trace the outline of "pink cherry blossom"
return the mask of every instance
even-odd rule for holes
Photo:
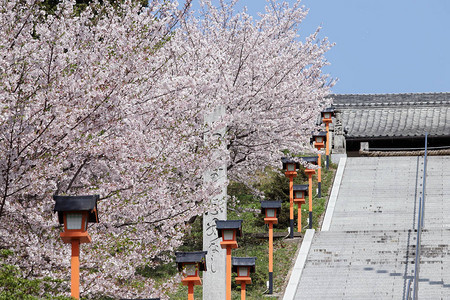
[[[52,194],[100,194],[99,223],[89,226],[92,242],[81,246],[81,296],[101,294],[117,297],[161,296],[178,281],[178,276],[158,288],[151,279],[136,275],[136,268],[145,265],[154,266],[172,259],[169,254],[181,244],[189,219],[211,208],[210,199],[218,192],[217,187],[204,183],[202,177],[206,170],[215,168],[220,164],[212,159],[214,151],[226,159],[232,179],[249,181],[256,170],[268,165],[278,166],[282,148],[298,153],[306,148],[319,111],[329,104],[325,98],[333,82],[320,69],[327,64],[323,54],[332,46],[326,41],[317,41],[317,32],[302,41],[298,34],[298,26],[307,13],[298,3],[292,7],[270,1],[266,12],[257,21],[245,13],[233,13],[233,6],[215,7],[205,0],[202,14],[185,15],[177,9],[177,2],[151,1],[148,8],[142,8],[133,1],[120,1],[111,6],[107,0],[101,5],[96,0],[80,14],[74,12],[75,1],[61,1],[54,15],[45,15],[38,1],[0,0],[0,247],[13,250],[15,254],[7,258],[7,262],[21,267],[28,276],[60,278],[70,282],[70,247],[59,239],[60,227],[53,209]],[[204,116],[219,104],[226,107],[227,115],[211,129],[204,124]],[[215,143],[204,143],[204,136],[226,126],[228,135]],[[227,150],[221,150],[220,143],[228,145]]]

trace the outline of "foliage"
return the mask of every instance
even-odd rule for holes
[[[245,12],[235,12],[236,1],[220,1],[220,6],[216,7],[208,0],[203,2],[198,18],[193,16],[182,24],[182,32],[175,37],[186,51],[181,60],[190,63],[187,72],[193,76],[201,76],[203,81],[208,83],[208,88],[201,94],[208,99],[214,99],[226,107],[227,117],[227,147],[229,152],[228,175],[231,179],[248,183],[255,179],[254,174],[267,166],[278,166],[282,149],[287,149],[292,153],[298,153],[310,148],[309,141],[311,131],[317,127],[316,120],[321,110],[330,104],[330,100],[325,98],[334,82],[320,70],[327,64],[324,54],[332,45],[325,39],[317,40],[318,30],[301,41],[299,27],[308,12],[297,0],[290,8],[288,2],[267,1],[266,13],[261,13],[259,19],[254,19]],[[188,51],[192,48],[197,51]]]
[[[33,279],[27,278],[17,266],[10,265],[2,263],[0,266],[0,300],[21,299],[27,300],[42,299],[67,300],[71,299],[71,298],[60,296],[54,296],[54,290],[58,289],[57,287],[62,285],[62,280],[55,280],[49,277],[45,277],[41,279]],[[1,261],[5,258],[14,254],[11,250],[3,249],[0,252]]]
[[[218,167],[212,152],[226,159],[232,179],[246,179],[263,166],[278,164],[281,148],[296,151],[305,148],[317,114],[328,103],[325,99],[331,82],[320,70],[327,63],[323,56],[331,45],[326,41],[316,41],[317,32],[300,43],[297,29],[307,12],[297,3],[292,7],[271,2],[266,13],[257,22],[245,13],[234,14],[232,5],[224,4],[219,9],[206,2],[201,17],[184,18],[174,2],[159,0],[144,8],[135,1],[90,1],[83,10],[76,6],[77,1],[62,1],[48,14],[38,0],[0,0],[0,231],[0,248],[10,249],[16,254],[5,257],[4,263],[27,271],[27,277],[39,280],[50,276],[54,280],[63,280],[65,284],[55,286],[55,293],[67,293],[70,246],[62,243],[58,235],[59,226],[53,213],[52,194],[100,194],[100,224],[88,228],[94,242],[82,245],[81,294],[120,297],[158,296],[171,287],[177,277],[159,285],[145,275],[145,265],[153,270],[173,258],[170,253],[181,244],[190,220],[210,207],[210,200],[217,192],[217,186],[203,182],[204,171]],[[211,127],[204,125],[204,115],[219,105],[226,106],[227,116]],[[227,124],[226,140],[204,143],[204,139]]]
[[[256,273],[252,274],[252,284],[247,286],[247,299],[265,299],[266,282],[268,278],[268,240],[259,235],[267,232],[267,227],[263,221],[263,217],[260,213],[259,197],[255,196],[253,191],[242,183],[232,182],[228,187],[229,196],[236,201],[235,205],[228,207],[228,219],[243,219],[243,236],[238,239],[239,248],[233,250],[233,256],[250,257],[257,257],[256,264]],[[298,246],[298,239],[291,240],[282,238],[274,240],[274,292],[278,295],[283,292],[288,272],[292,266]],[[326,201],[329,196],[336,168],[336,164],[330,164],[330,169],[322,172],[322,198],[314,197],[313,202],[313,228],[319,228],[326,208]],[[274,190],[284,190],[288,185],[288,181],[280,181],[284,176],[277,172],[271,171],[264,175],[257,176],[259,183],[257,187],[269,193]],[[198,231],[193,235],[186,236],[182,251],[196,251],[201,249],[201,226],[201,222],[196,225]],[[280,198],[285,204],[279,217],[279,222],[274,228],[286,233],[289,226],[289,196],[288,191],[284,198]],[[178,291],[170,294],[170,299],[185,299],[187,294],[187,288],[179,284]],[[240,299],[240,287],[236,285],[233,276],[232,285],[232,299]],[[306,220],[308,213],[308,209],[302,209],[303,228],[307,227]],[[302,185],[308,182],[304,178],[300,170],[297,183]],[[202,292],[201,287],[195,287],[195,298],[201,298]],[[317,177],[313,176],[314,190],[317,186]],[[295,209],[295,216],[298,210]],[[193,242],[197,238],[197,243]]]
[[[58,4],[64,2],[60,0],[41,0],[40,5],[45,12],[49,14],[54,14],[57,10],[57,6]],[[74,7],[74,11],[78,13],[78,14],[89,6],[90,3],[95,2],[91,0],[76,0],[76,4]],[[145,0],[133,0],[138,3],[142,6],[144,7],[148,6],[149,1]],[[118,2],[122,2],[122,0],[108,0],[109,4],[114,5]],[[102,4],[103,0],[101,0],[99,4]]]
[[[95,1],[78,15],[73,14],[74,2],[62,1],[54,14],[43,18],[38,1],[0,1],[0,188],[1,248],[12,249],[17,255],[6,258],[6,263],[30,270],[29,277],[42,278],[46,276],[67,281],[70,252],[70,246],[62,243],[58,235],[58,225],[53,212],[52,194],[100,194],[100,224],[88,228],[94,242],[82,246],[81,294],[102,294],[126,297],[141,294],[157,294],[150,280],[142,286],[136,285],[135,267],[171,259],[163,252],[172,250],[181,243],[186,220],[202,212],[209,199],[215,192],[214,188],[202,184],[202,173],[212,165],[209,152],[215,145],[204,145],[202,136],[206,129],[199,114],[204,108],[184,87],[191,86],[191,79],[183,75],[175,76],[168,71],[175,54],[167,44],[178,13],[173,3],[153,1],[151,7],[143,8],[128,1],[120,2],[120,10],[104,2],[102,15],[94,15]]]

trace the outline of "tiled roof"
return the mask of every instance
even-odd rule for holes
[[[66,196],[54,195],[53,198],[55,202],[54,212],[58,212],[59,223],[62,224],[64,223],[63,218],[63,212],[72,211],[88,211],[88,222],[94,223],[98,223],[97,204],[98,199],[99,201],[99,195],[93,195],[71,196]]]
[[[293,190],[296,191],[308,191],[308,189],[309,185],[307,184],[304,184],[300,185],[293,185]]]
[[[420,106],[427,105],[429,106],[450,105],[450,93],[406,93],[404,94],[334,94],[329,96],[334,99],[333,103],[333,107],[340,108],[351,106],[387,106],[391,107],[396,105],[405,106]]]
[[[430,93],[428,94],[380,94],[366,95],[350,94],[330,95],[334,100],[333,106],[341,113],[341,122],[348,138],[371,137],[401,137],[424,136],[426,131],[431,136],[450,136],[450,93]]]
[[[281,208],[281,201],[261,201],[261,208]]]
[[[253,273],[255,272],[255,265],[256,257],[232,257],[232,270],[233,272],[237,272],[237,268],[241,266],[248,267],[250,267],[250,272]]]
[[[176,262],[178,265],[179,272],[180,271],[182,270],[182,263],[199,263],[200,265],[200,271],[206,271],[206,265],[205,261],[206,259],[207,251],[197,251],[195,252],[175,252],[176,258]]]
[[[216,220],[216,228],[218,231],[218,236],[221,237],[222,237],[222,230],[231,229],[236,229],[237,236],[242,236],[242,220]]]
[[[250,272],[253,273],[255,272],[255,265],[256,257],[232,257],[232,270],[233,272],[237,272],[237,268],[241,266],[248,267],[250,267]]]
[[[296,165],[296,169],[299,169],[300,168],[300,164],[293,159],[291,158],[286,157],[282,157],[281,160],[282,164],[282,168],[286,170],[287,168],[287,164],[291,163],[295,163]]]
[[[301,157],[302,160],[308,163],[317,164],[318,160],[318,156],[309,156],[307,157]]]

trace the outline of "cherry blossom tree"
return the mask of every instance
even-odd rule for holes
[[[56,217],[53,213],[52,194],[100,194],[100,223],[88,229],[94,242],[82,246],[81,291],[83,295],[103,294],[117,297],[158,296],[175,281],[168,282],[165,286],[155,286],[153,280],[136,275],[136,267],[146,265],[153,266],[170,259],[167,254],[180,245],[188,220],[211,206],[209,200],[216,192],[215,187],[206,185],[201,178],[205,170],[216,167],[212,157],[214,151],[223,151],[220,156],[227,157],[232,178],[246,178],[258,168],[278,164],[282,148],[296,152],[304,149],[317,114],[328,103],[324,98],[331,84],[320,69],[327,63],[323,56],[331,45],[325,41],[317,41],[317,32],[300,42],[297,28],[307,13],[298,3],[292,7],[270,1],[266,12],[256,21],[245,13],[233,13],[234,3],[216,8],[207,1],[203,6],[203,14],[185,19],[174,2],[152,0],[145,9],[135,1],[93,2],[82,11],[74,11],[75,1],[61,1],[52,14],[46,14],[36,0],[0,0],[0,247],[15,251],[5,262],[20,266],[30,278],[47,276],[68,280],[70,247],[61,243]],[[225,105],[228,115],[214,126],[227,126],[227,140],[204,144],[204,137],[218,128],[206,128],[203,116],[219,105]],[[220,150],[220,142],[229,146],[226,150]]]
[[[20,266],[30,276],[46,276],[68,279],[70,247],[61,243],[53,208],[52,194],[101,194],[99,206],[101,223],[89,229],[94,241],[82,248],[82,293],[99,293],[116,296],[149,295],[157,291],[151,281],[135,275],[136,266],[153,265],[155,257],[179,245],[187,219],[202,212],[214,190],[202,184],[202,173],[211,165],[210,154],[215,145],[203,145],[204,128],[200,112],[207,110],[188,90],[195,85],[189,75],[173,75],[175,47],[165,47],[172,37],[175,24],[180,18],[175,3],[153,1],[147,9],[128,1],[114,6],[94,2],[79,15],[73,12],[75,1],[62,1],[52,15],[44,15],[39,6],[39,1],[2,1],[0,13],[0,99],[1,103],[0,132],[0,206],[1,230],[0,246],[15,251],[7,262]]]
[[[257,170],[269,165],[279,167],[280,150],[286,149],[296,154],[310,148],[309,141],[311,131],[316,127],[317,117],[321,111],[330,104],[330,100],[325,98],[329,93],[329,89],[334,83],[327,74],[322,74],[322,68],[328,63],[323,55],[333,46],[326,39],[318,40],[319,28],[302,42],[299,25],[308,13],[298,0],[293,6],[273,0],[267,2],[266,12],[259,15],[259,19],[254,19],[245,12],[235,13],[235,6],[238,1],[221,1],[218,9],[210,1],[204,0],[199,18],[194,17],[184,24],[184,35],[177,36],[186,49],[184,59],[211,85],[206,95],[198,98],[214,99],[226,106],[229,118],[227,142],[230,158],[228,167],[231,178],[249,181]],[[198,49],[193,52],[190,48]]]

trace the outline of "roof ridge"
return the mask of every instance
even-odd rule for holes
[[[425,92],[417,93],[411,92],[413,93],[347,93],[341,94],[335,93],[331,93],[327,96],[372,96],[391,95],[434,95],[449,94],[450,96],[450,92]]]

